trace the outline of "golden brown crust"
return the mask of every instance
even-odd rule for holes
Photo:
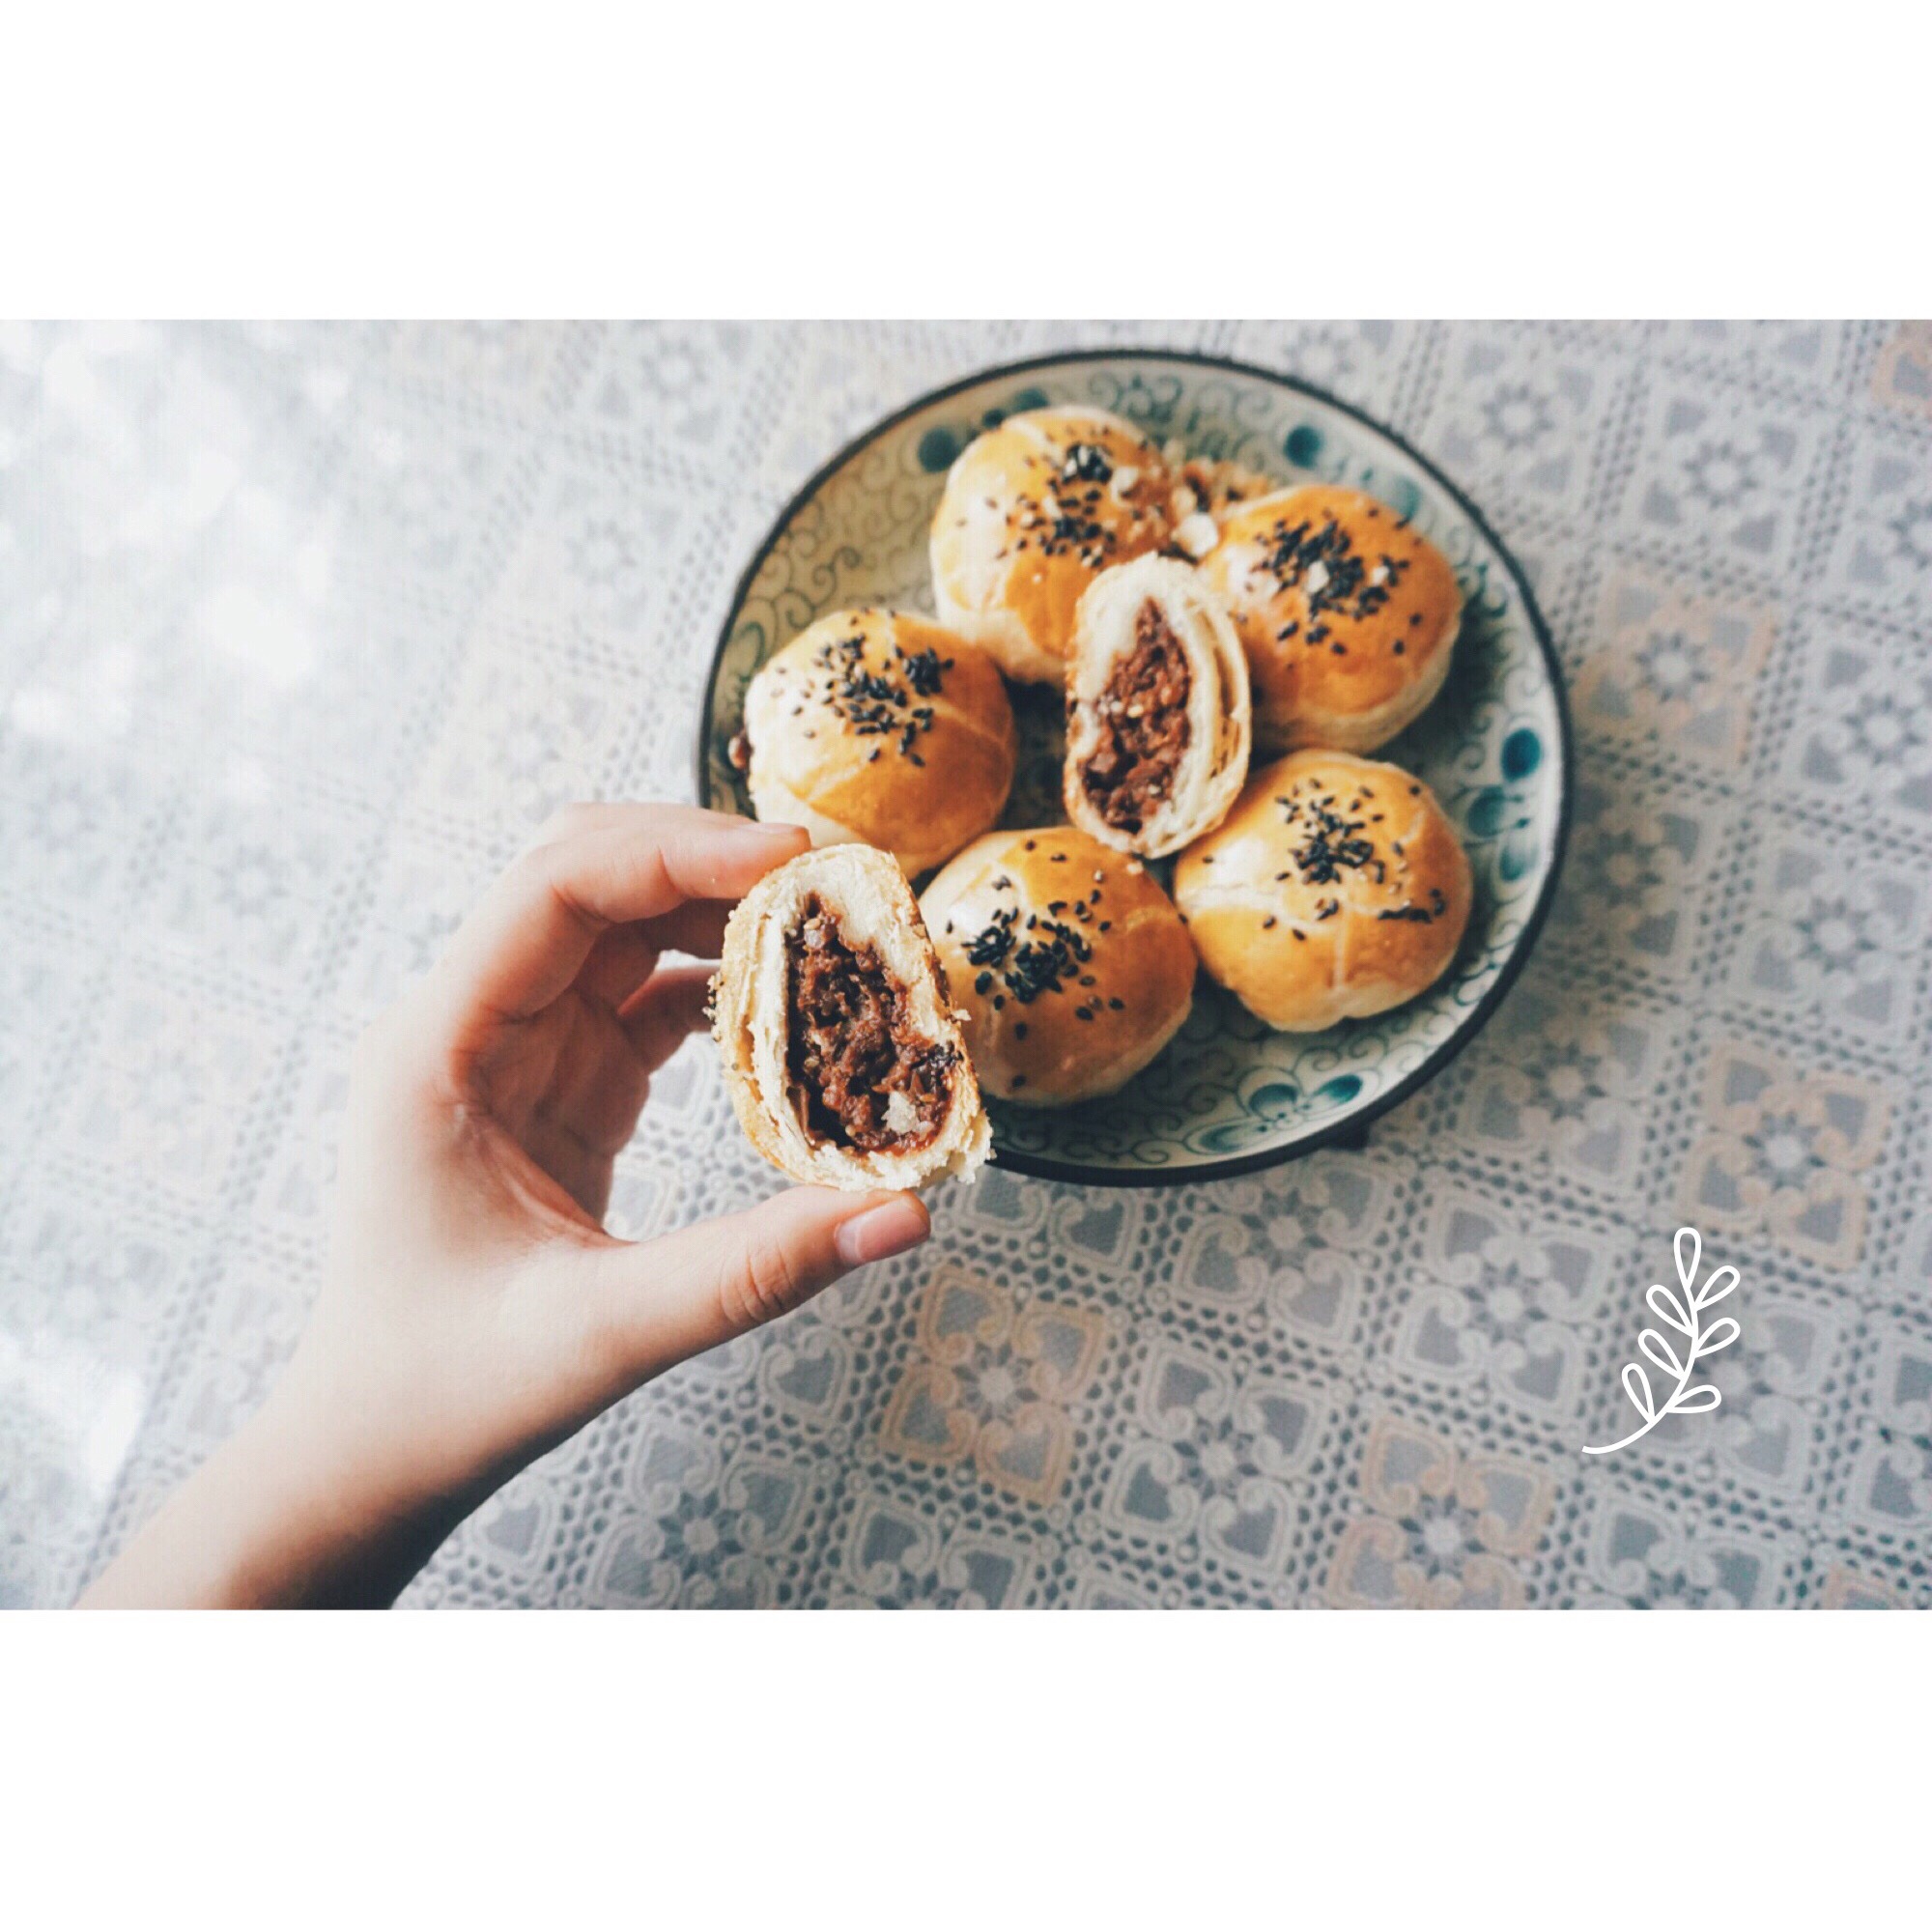
[[[1219,541],[1202,564],[1203,573],[1226,600],[1247,654],[1253,687],[1257,742],[1270,748],[1321,744],[1365,753],[1386,742],[1419,715],[1442,685],[1461,616],[1461,592],[1447,558],[1386,505],[1362,493],[1331,485],[1304,485],[1243,502],[1224,517]]]
[[[983,652],[929,620],[877,609],[829,612],[767,662],[747,693],[745,722],[751,758],[748,785],[760,819],[806,825],[817,845],[851,839],[892,852],[910,875],[932,868],[999,818],[1011,783],[1018,750],[1012,710],[998,669]]]
[[[930,555],[935,606],[942,621],[992,654],[1009,676],[1023,682],[1060,683],[1079,598],[1099,570],[1162,547],[1168,540],[1170,478],[1157,447],[1122,419],[1098,409],[1059,407],[1016,414],[976,440],[954,463],[931,527]]]
[[[958,856],[932,882],[921,902],[985,1091],[1024,1105],[1059,1105],[1113,1093],[1153,1059],[1184,1020],[1191,1006],[1196,962],[1193,946],[1172,902],[1135,859],[1102,845],[1075,827],[989,833]]]
[[[714,1034],[734,1112],[759,1153],[794,1180],[850,1189],[917,1187],[950,1173],[970,1179],[990,1152],[990,1132],[971,1061],[911,889],[900,867],[888,855],[856,843],[808,851],[764,877],[733,910],[727,924],[714,997]],[[788,945],[812,898],[835,915],[848,943],[872,946],[906,994],[911,1017],[923,1039],[957,1052],[950,1103],[936,1137],[919,1150],[867,1152],[810,1138],[795,1111],[785,1071],[789,1025]]]
[[[1400,1005],[1429,987],[1451,963],[1463,937],[1473,898],[1470,867],[1453,830],[1426,784],[1397,767],[1337,752],[1307,749],[1258,771],[1220,828],[1184,852],[1176,868],[1175,894],[1207,971],[1265,1023],[1281,1031],[1316,1031]]]

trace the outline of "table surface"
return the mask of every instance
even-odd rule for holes
[[[1202,348],[1301,375],[1391,424],[1466,489],[1531,576],[1569,677],[1579,752],[1576,829],[1555,909],[1521,980],[1470,1050],[1350,1151],[1193,1189],[1089,1192],[999,1174],[941,1195],[931,1245],[636,1395],[523,1475],[460,1530],[405,1597],[412,1605],[1932,1604],[1932,330],[1922,326],[993,326],[10,328],[0,342],[0,1604],[64,1604],[149,1510],[263,1397],[314,1293],[348,1049],[540,817],[581,795],[685,796],[704,668],[735,576],[789,493],[841,441],[922,390],[991,362],[1095,341]],[[1630,1426],[1617,1380],[1683,1221],[1743,1272],[1740,1343],[1711,1360],[1723,1404],[1603,1460],[1578,1454]],[[732,1123],[705,1043],[673,1061],[617,1174],[612,1226],[639,1236],[749,1201],[773,1184]]]

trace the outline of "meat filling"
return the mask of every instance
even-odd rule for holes
[[[915,1151],[932,1140],[943,1122],[952,1087],[955,1049],[926,1040],[911,1023],[907,991],[887,970],[873,946],[849,946],[837,918],[813,895],[789,942],[787,1071],[793,1104],[809,1139],[866,1151]]]
[[[1172,793],[1177,768],[1189,741],[1188,701],[1192,677],[1185,653],[1157,603],[1150,598],[1137,614],[1133,650],[1119,659],[1095,707],[1099,724],[1099,742],[1081,772],[1087,793],[1107,824],[1133,835]]]

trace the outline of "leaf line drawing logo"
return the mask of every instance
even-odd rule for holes
[[[1695,1284],[1702,1249],[1701,1234],[1687,1226],[1676,1231],[1672,1245],[1682,1295],[1660,1283],[1651,1285],[1644,1297],[1651,1312],[1682,1337],[1682,1355],[1660,1329],[1645,1327],[1638,1336],[1638,1351],[1660,1372],[1674,1378],[1675,1385],[1660,1406],[1646,1369],[1633,1361],[1622,1370],[1622,1385],[1642,1419],[1640,1426],[1615,1443],[1582,1448],[1585,1455],[1607,1455],[1639,1439],[1667,1415],[1710,1412],[1720,1405],[1721,1393],[1713,1381],[1691,1382],[1697,1362],[1739,1340],[1740,1322],[1727,1315],[1705,1326],[1705,1312],[1738,1289],[1741,1277],[1735,1264],[1713,1269],[1699,1290]]]

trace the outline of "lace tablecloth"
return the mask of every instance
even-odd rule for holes
[[[1171,1192],[1085,1191],[1000,1176],[942,1194],[930,1248],[841,1286],[796,1319],[664,1378],[531,1468],[463,1527],[407,1596],[414,1604],[1381,1604],[1874,1605],[1932,1603],[1932,331],[1923,327],[994,326],[936,327],[11,328],[0,351],[0,1603],[61,1604],[266,1391],[313,1294],[348,1047],[541,816],[579,795],[686,795],[699,688],[731,582],[789,492],[843,440],[921,390],[990,362],[1093,340],[1199,347],[1300,374],[1391,423],[1468,490],[1530,573],[1569,675],[1578,740],[1577,820],[1557,905],[1525,974],[1475,1045],[1351,1151]],[[1711,1360],[1723,1404],[1601,1461],[1577,1453],[1628,1429],[1618,1378],[1681,1221],[1743,1271],[1741,1343]],[[613,1223],[638,1236],[745,1202],[773,1184],[732,1123],[706,1045],[675,1060],[619,1170]]]

